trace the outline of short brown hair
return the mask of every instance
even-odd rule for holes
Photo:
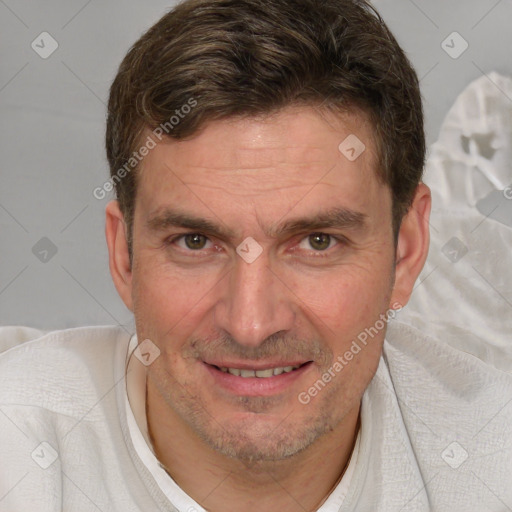
[[[144,130],[167,126],[165,137],[182,139],[195,134],[207,122],[231,117],[270,114],[290,105],[307,105],[342,111],[358,108],[366,112],[374,130],[378,160],[377,177],[391,188],[393,200],[393,227],[396,238],[402,218],[412,203],[414,192],[422,177],[425,157],[425,141],[422,104],[418,78],[408,59],[376,10],[365,0],[186,0],[167,13],[132,46],[122,62],[110,90],[106,131],[106,148],[111,176],[127,227],[129,250],[132,257],[132,234],[137,184],[137,161],[132,161],[133,173],[125,166],[141,146]],[[178,118],[184,105],[196,105]]]

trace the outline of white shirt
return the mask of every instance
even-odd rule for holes
[[[126,359],[131,336],[118,327],[84,327],[51,332],[16,346],[12,339],[20,329],[0,328],[0,347],[13,347],[0,354],[0,512],[92,512],[179,512],[194,502],[172,485],[169,476],[163,486],[152,465],[148,444],[136,440],[135,417],[130,428],[126,386]],[[360,436],[357,458],[350,463],[351,474],[345,474],[339,487],[323,506],[336,506],[331,500],[346,484],[344,500],[336,512],[502,512],[512,505],[512,374],[495,368],[490,357],[485,361],[439,340],[428,337],[413,327],[394,321],[389,324],[378,369],[362,398]],[[459,326],[455,332],[465,334]]]

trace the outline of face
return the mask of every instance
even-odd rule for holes
[[[335,117],[310,108],[289,108],[270,118],[215,121],[191,139],[158,144],[145,159],[139,178],[133,230],[133,266],[124,288],[125,303],[134,311],[139,342],[147,338],[160,348],[161,354],[148,368],[148,390],[162,406],[168,423],[190,432],[222,454],[249,460],[278,460],[299,453],[327,433],[337,429],[350,414],[358,413],[361,396],[377,368],[385,332],[381,320],[393,303],[393,275],[395,259],[391,218],[391,191],[375,178],[376,154],[371,128],[361,113]],[[338,147],[352,133],[366,145],[365,151],[353,162]],[[372,328],[372,336],[352,350],[352,358],[345,357],[364,332]]]

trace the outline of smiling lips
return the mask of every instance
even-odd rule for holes
[[[214,379],[215,385],[237,396],[269,396],[283,393],[292,386],[295,381],[299,379],[311,369],[314,361],[286,361],[264,362],[260,361],[251,363],[225,360],[208,363],[203,361],[204,367]]]
[[[232,374],[230,375],[239,376],[245,378],[255,377],[262,378],[267,378],[279,375],[283,373],[288,373],[298,368],[302,365],[296,365],[294,366],[290,366],[278,367],[261,370],[242,369],[222,367],[219,368],[222,372]]]
[[[230,363],[228,367],[226,362],[219,362],[218,364],[210,363],[205,363],[217,370],[233,376],[245,378],[268,378],[292,372],[311,362],[312,361],[299,362],[295,362],[279,363],[255,363],[251,364],[243,363]]]

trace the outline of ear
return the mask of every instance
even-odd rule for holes
[[[409,300],[415,283],[424,265],[428,255],[430,239],[429,222],[431,207],[431,193],[429,187],[421,182],[417,187],[412,205],[402,221],[399,233],[396,254],[395,281],[391,297],[390,304],[405,306]]]
[[[128,309],[133,312],[132,291],[132,273],[126,236],[126,227],[123,214],[120,210],[118,201],[113,200],[106,205],[106,221],[105,232],[109,255],[109,266],[111,275],[116,288],[121,298]]]

